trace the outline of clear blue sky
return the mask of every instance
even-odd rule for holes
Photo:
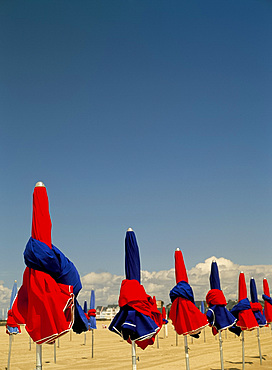
[[[31,232],[32,195],[34,184],[41,179],[47,187],[53,226],[53,241],[76,265],[81,275],[92,271],[122,274],[124,270],[124,235],[129,226],[135,230],[140,249],[142,270],[156,271],[173,267],[173,251],[178,247],[183,251],[187,269],[213,255],[230,259],[239,264],[272,264],[272,177],[271,173],[272,115],[272,2],[267,0],[196,0],[52,1],[1,1],[0,5],[0,112],[0,210],[0,278],[9,288],[16,277],[20,281],[24,267],[22,252]]]

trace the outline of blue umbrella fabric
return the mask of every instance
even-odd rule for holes
[[[206,297],[206,301],[209,307],[206,315],[210,324],[212,327],[213,334],[216,335],[219,330],[223,330],[233,326],[236,321],[236,319],[226,308],[227,303],[224,295],[221,289],[219,274],[218,267],[216,261],[213,261],[211,267],[210,282],[210,286],[211,290],[208,293]]]
[[[96,322],[96,317],[95,300],[95,294],[94,290],[91,290],[90,306],[90,310],[88,312],[89,319],[88,322],[89,330],[96,329],[97,329]]]
[[[129,342],[134,341],[137,345],[143,349],[149,345],[154,343],[156,334],[160,329],[162,325],[162,316],[156,306],[156,302],[151,297],[147,295],[143,287],[140,283],[140,259],[139,250],[135,234],[130,228],[126,233],[125,244],[125,269],[126,279],[122,281],[119,300],[120,311],[116,314],[108,329],[120,335]]]
[[[17,281],[15,281],[13,286],[10,300],[10,304],[9,308],[7,321],[6,328],[6,333],[10,335],[15,334],[15,335],[21,333],[20,326],[16,324],[16,323],[13,317],[12,310],[11,311],[13,303],[17,295]]]
[[[264,326],[267,324],[266,319],[263,313],[262,307],[258,300],[257,290],[256,285],[254,278],[251,278],[250,283],[251,304],[251,308],[259,326],[260,327]]]
[[[201,301],[201,307],[200,311],[204,314],[205,314],[205,308],[204,301]]]

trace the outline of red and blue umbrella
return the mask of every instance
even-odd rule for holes
[[[82,309],[78,303],[76,298],[82,286],[78,272],[72,262],[56,247],[51,243],[51,220],[49,210],[49,203],[46,189],[43,183],[37,183],[34,189],[33,196],[32,234],[26,246],[24,253],[24,259],[27,267],[26,267],[23,278],[23,283],[13,304],[12,311],[15,319],[17,323],[24,324],[26,329],[30,336],[36,344],[49,343],[53,343],[55,339],[69,331],[72,327],[75,332],[80,333],[87,330],[88,326],[87,320]]]
[[[140,270],[140,259],[139,250],[135,234],[132,229],[129,229],[126,234],[125,243],[125,271],[126,279],[123,280],[121,286],[119,300],[120,311],[116,314],[108,329],[120,335],[129,342],[134,341],[140,348],[145,349],[149,345],[154,343],[156,334],[162,326],[162,315],[158,310],[156,304],[156,300],[150,296],[146,294],[144,287],[141,285]]]
[[[182,253],[178,248],[175,252],[175,267],[176,285],[170,292],[170,298],[172,303],[169,316],[175,328],[177,334],[184,335],[184,342],[186,366],[186,369],[189,369],[189,357],[187,337],[188,334],[198,338],[200,332],[208,323],[206,316],[202,314],[195,304],[193,291],[188,282],[188,278]]]
[[[272,299],[270,296],[270,294],[268,282],[266,278],[264,278],[263,281],[263,293],[262,297],[264,301],[264,308],[265,316],[267,323],[271,323],[272,321]]]
[[[175,265],[176,285],[170,292],[170,298],[172,303],[169,315],[170,320],[171,319],[176,331],[180,335],[192,335],[198,337],[198,333],[202,330],[201,329],[208,325],[207,319],[205,315],[197,308],[195,304],[193,291],[191,287],[188,282],[188,279],[182,253],[178,248],[175,252]]]
[[[7,320],[6,327],[6,333],[10,335],[21,333],[21,331],[20,327],[16,322],[14,319],[12,311],[12,306],[17,294],[17,281],[15,281],[13,286],[10,301],[10,305],[9,307]]]
[[[213,261],[211,265],[210,282],[210,288],[211,288],[206,297],[206,301],[208,305],[208,310],[206,314],[209,322],[213,329],[213,333],[215,336],[218,332],[233,326],[237,319],[228,311],[226,307],[227,303],[225,297],[221,288],[218,267],[216,261]]]
[[[90,308],[88,312],[89,319],[88,320],[88,325],[90,330],[95,329],[97,329],[96,322],[96,317],[95,300],[95,293],[93,289],[91,290],[90,307]]]
[[[258,327],[258,324],[253,314],[249,300],[247,297],[247,290],[244,273],[240,272],[239,276],[238,289],[238,303],[230,311],[234,316],[237,320],[234,327],[230,328],[230,331],[234,332],[238,337],[242,331],[247,330],[252,330]]]
[[[256,286],[255,279],[253,278],[251,278],[250,282],[250,286],[251,304],[251,308],[255,317],[259,327],[262,327],[266,325],[267,324],[263,311],[262,307],[258,300],[257,288]]]

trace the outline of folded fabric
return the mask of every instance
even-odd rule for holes
[[[45,342],[49,343],[72,328],[77,333],[88,330],[88,322],[83,311],[76,298],[82,286],[78,272],[72,262],[57,248],[52,243],[50,248],[44,243],[30,237],[24,252],[24,257],[27,267],[24,273],[23,284],[19,291],[12,308],[13,314],[17,323],[26,324],[26,329],[33,340],[40,344]]]
[[[109,330],[114,331],[120,335],[129,342],[133,339],[140,348],[144,349],[149,345],[154,343],[154,336],[160,329],[162,325],[162,317],[157,308],[155,299],[147,295],[142,285],[136,280],[130,280],[126,279],[122,281],[120,292],[119,301],[120,310],[116,315],[109,326]]]
[[[211,289],[208,293],[206,297],[206,301],[209,307],[206,315],[208,320],[210,324],[213,328],[213,333],[214,335],[220,330],[226,329],[233,326],[237,320],[225,307],[227,303],[223,293],[220,289]]]

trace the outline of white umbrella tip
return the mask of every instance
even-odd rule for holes
[[[267,280],[265,277],[263,280]]]
[[[128,231],[133,231],[133,229],[132,228],[128,228],[127,232]]]
[[[252,276],[251,279],[254,279]]]
[[[180,251],[180,249],[178,248],[176,248],[176,251]]]
[[[241,271],[239,272],[242,274],[245,272]]]
[[[45,187],[44,183],[40,181],[36,183],[35,187]]]
[[[17,280],[15,280],[15,283],[17,283]]]

